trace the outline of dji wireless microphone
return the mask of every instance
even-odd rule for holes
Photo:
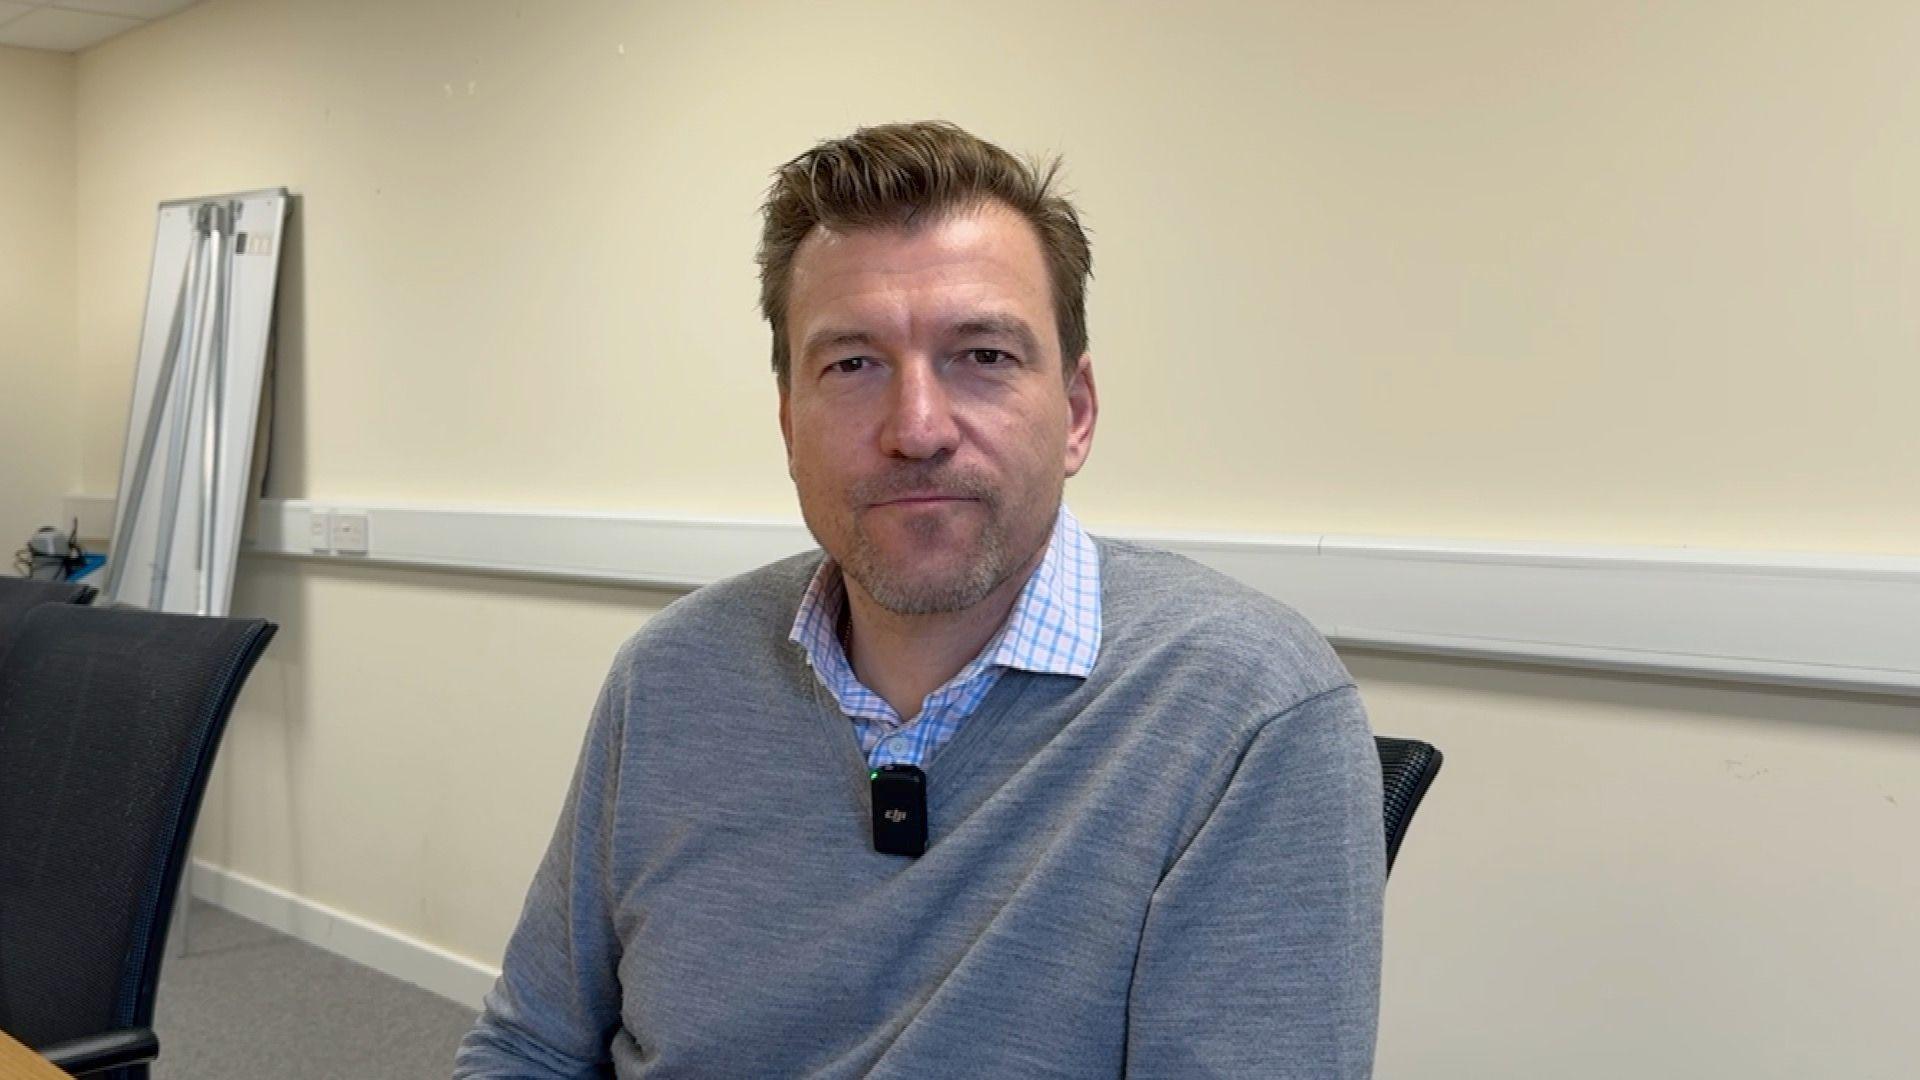
[[[878,853],[916,857],[924,854],[927,844],[926,776],[922,770],[912,765],[889,764],[870,771],[870,786],[872,810],[872,832],[874,848]]]

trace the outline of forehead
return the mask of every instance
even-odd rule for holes
[[[818,225],[796,249],[789,305],[790,331],[795,342],[804,341],[811,329],[826,320],[890,324],[909,332],[918,320],[958,316],[985,306],[1024,313],[1039,328],[1049,309],[1049,285],[1044,255],[1032,226],[1015,211],[993,202],[906,225],[834,230]]]

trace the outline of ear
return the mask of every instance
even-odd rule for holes
[[[790,478],[793,472],[793,441],[790,396],[790,390],[785,380],[781,380],[778,389],[778,420],[787,457],[787,465]]]
[[[1065,454],[1065,476],[1072,477],[1080,471],[1090,453],[1098,412],[1098,401],[1090,354],[1083,354],[1079,359],[1076,373],[1065,389],[1069,411]]]

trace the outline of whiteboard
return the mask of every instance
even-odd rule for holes
[[[285,188],[171,201],[160,205],[121,469],[106,592],[109,601],[165,611],[225,615],[229,609],[270,344],[280,251],[288,204]]]

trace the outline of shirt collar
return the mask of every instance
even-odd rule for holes
[[[1095,665],[1101,640],[1101,580],[1098,548],[1064,504],[1059,510],[1045,555],[1017,597],[1006,622],[957,679],[987,668],[1000,667],[1085,678]],[[828,681],[850,669],[836,631],[846,595],[840,567],[828,556],[817,568],[801,601],[788,640],[802,647],[816,675]]]

